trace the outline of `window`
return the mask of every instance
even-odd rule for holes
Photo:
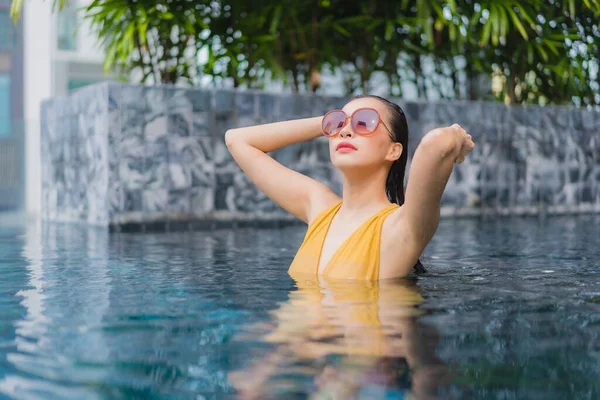
[[[15,25],[10,17],[10,13],[9,9],[0,8],[0,50],[5,49],[13,49],[15,42]]]
[[[58,13],[57,24],[57,47],[61,50],[76,50],[77,46],[76,42],[77,14],[77,10],[67,2],[64,8]]]
[[[11,122],[11,107],[10,79],[10,75],[5,73],[0,73],[0,137],[6,137],[10,136]]]
[[[68,83],[68,90],[70,91],[89,85],[96,83],[97,83],[97,81],[91,80],[86,80],[70,79]]]

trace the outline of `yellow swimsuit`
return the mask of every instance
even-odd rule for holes
[[[381,230],[386,217],[398,208],[398,204],[392,204],[371,217],[366,221],[346,239],[325,266],[322,275],[329,278],[344,279],[379,280]],[[299,274],[306,274],[317,275],[319,263],[324,242],[332,220],[342,205],[342,201],[322,211],[309,226],[303,242],[289,268],[288,273],[293,277]]]

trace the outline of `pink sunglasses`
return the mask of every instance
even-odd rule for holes
[[[365,136],[374,133],[380,123],[384,126],[393,139],[393,136],[390,130],[380,117],[380,116],[376,110],[371,108],[362,108],[355,110],[349,117],[343,110],[331,110],[324,115],[322,122],[322,132],[325,136],[330,137],[338,134],[347,123],[350,118],[353,131],[357,134]]]

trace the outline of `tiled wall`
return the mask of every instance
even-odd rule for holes
[[[121,225],[140,222],[148,224],[181,221],[213,224],[217,221],[275,220],[289,217],[253,186],[230,157],[224,143],[224,134],[229,127],[319,115],[330,109],[344,106],[345,98],[248,92],[194,90],[168,87],[145,87],[110,83],[83,88],[67,97],[48,100],[42,106],[43,218],[56,221],[81,221],[98,225]],[[408,152],[412,154],[421,137],[431,128],[458,122],[471,132],[478,145],[466,162],[456,166],[443,197],[443,215],[479,214],[483,212],[515,213],[600,211],[600,113],[568,108],[506,107],[502,104],[458,102],[430,104],[398,101],[407,114],[411,136]],[[330,162],[325,138],[275,151],[274,156],[284,164],[329,184],[339,191],[340,181]]]

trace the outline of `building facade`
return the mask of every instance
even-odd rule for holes
[[[24,188],[23,155],[24,149],[23,126],[21,122],[23,118],[23,60],[22,21],[15,25],[10,18],[10,0],[0,0],[0,211],[16,209],[23,203],[24,195]]]
[[[20,23],[22,27],[21,37],[22,49],[22,62],[19,67],[22,75],[21,96],[15,94],[11,99],[11,104],[21,107],[22,112],[20,116],[13,112],[14,117],[20,120],[21,129],[24,134],[24,158],[25,162],[24,175],[25,189],[24,210],[31,219],[39,219],[41,198],[40,105],[43,100],[51,97],[62,96],[79,87],[109,79],[103,72],[104,53],[90,29],[77,10],[87,4],[89,0],[70,1],[64,10],[58,12],[52,9],[52,1],[44,0],[29,0],[24,2]],[[0,0],[0,2],[10,3],[10,0]]]

